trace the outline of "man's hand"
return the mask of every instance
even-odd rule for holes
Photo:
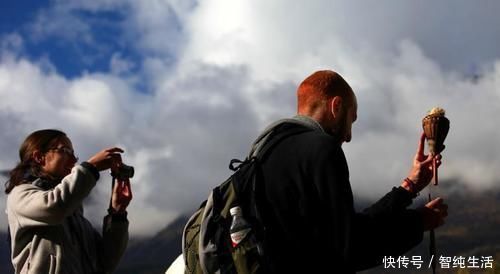
[[[121,162],[121,157],[119,153],[123,153],[124,152],[121,148],[115,147],[111,147],[113,148],[108,148],[101,151],[97,153],[88,160],[87,162],[93,165],[100,171],[102,171],[110,168],[115,164],[118,162]]]
[[[444,203],[444,200],[439,197],[427,203],[426,205],[419,209],[422,215],[423,222],[424,228],[424,232],[429,230],[434,229],[444,224],[444,220],[448,215],[448,205]]]
[[[436,160],[436,168],[440,166],[441,162],[441,154],[434,155],[424,155],[425,139],[425,135],[426,134],[422,133],[415,156],[413,161],[413,165],[408,174],[409,181],[405,180],[401,185],[405,189],[414,194],[418,193],[427,186],[430,182],[433,176],[432,163],[435,157]]]

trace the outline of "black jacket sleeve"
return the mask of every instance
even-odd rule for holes
[[[393,190],[387,194],[372,206],[364,210],[363,213],[356,213],[353,224],[352,253],[351,257],[355,258],[356,270],[363,270],[381,264],[384,256],[398,256],[403,254],[421,242],[423,237],[423,226],[420,213],[415,210],[405,208],[412,203],[408,192],[401,188],[393,188]],[[364,258],[360,261],[358,258]],[[369,228],[368,233],[366,228]]]

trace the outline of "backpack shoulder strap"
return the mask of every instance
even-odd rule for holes
[[[255,157],[259,160],[262,160],[269,152],[273,148],[279,143],[283,140],[291,136],[310,131],[313,131],[313,129],[303,126],[296,124],[288,123],[284,123],[276,128],[276,133],[274,132],[269,133],[269,136],[265,139],[263,144],[258,148],[251,152],[249,156],[250,158]]]

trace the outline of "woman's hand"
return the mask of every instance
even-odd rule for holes
[[[121,162],[121,158],[120,153],[121,153],[125,152],[120,148],[116,147],[111,147],[113,148],[108,148],[101,151],[97,153],[88,160],[87,162],[93,165],[100,171],[102,171],[110,168],[115,164],[119,162],[120,164]]]
[[[111,197],[112,202],[111,206],[115,213],[120,213],[125,212],[127,207],[132,199],[132,195],[130,182],[128,178],[122,180],[118,179],[115,183],[112,193],[112,199]]]
[[[100,171],[111,169],[116,172],[119,168],[122,163],[120,152],[121,153],[125,152],[121,148],[117,147],[111,147],[113,148],[108,148],[101,151],[92,156],[87,162],[93,165]],[[130,183],[129,178],[125,179],[117,179],[112,190],[111,205],[112,208],[115,213],[120,213],[125,212],[127,207],[132,199],[132,195]]]

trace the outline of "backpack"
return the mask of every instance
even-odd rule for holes
[[[277,144],[287,137],[312,130],[310,128],[299,126],[295,123],[281,123],[261,135],[254,143],[254,147],[247,158],[243,161],[232,159],[228,167],[235,172],[225,181],[210,192],[207,200],[203,202],[198,210],[188,220],[183,231],[182,245],[186,274],[227,273],[233,274],[262,273],[268,273],[270,265],[266,260],[265,251],[265,245],[266,229],[262,220],[262,209],[266,207],[266,202],[262,184],[260,164],[269,151]],[[242,209],[243,217],[251,225],[251,232],[234,248],[230,236],[230,229],[232,218],[229,211],[233,206],[238,206]]]

